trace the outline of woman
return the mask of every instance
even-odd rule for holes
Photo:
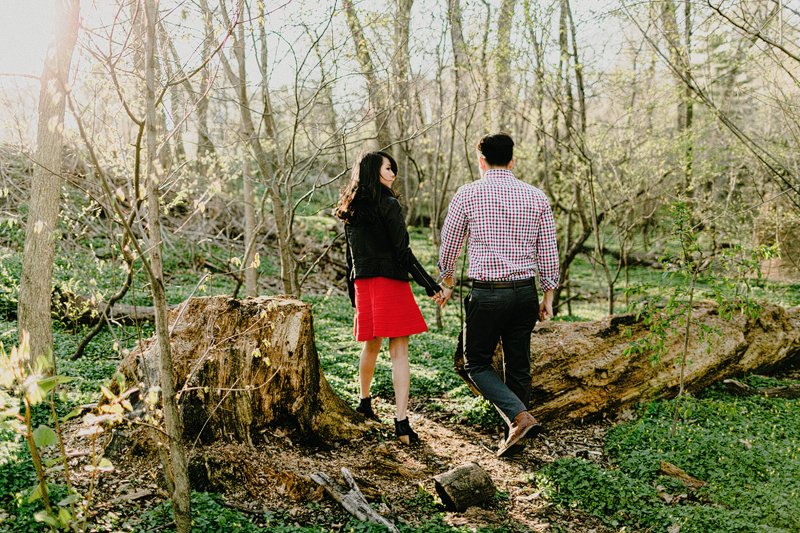
[[[410,377],[408,354],[408,340],[410,335],[427,331],[427,326],[411,291],[408,273],[433,297],[442,289],[422,267],[409,247],[409,238],[399,202],[391,187],[396,179],[397,165],[394,159],[386,152],[370,152],[362,156],[353,168],[350,181],[342,192],[335,215],[345,222],[346,256],[348,275],[348,291],[355,310],[354,332],[358,341],[363,342],[359,365],[360,403],[356,410],[369,418],[378,419],[371,406],[370,387],[378,355],[384,337],[389,338],[389,350],[392,363],[392,378],[396,403],[395,431],[399,440],[405,444],[418,440],[418,435],[411,429],[407,417]]]

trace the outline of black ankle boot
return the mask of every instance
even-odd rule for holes
[[[395,428],[397,437],[402,443],[407,445],[419,441],[419,436],[410,426],[407,418],[399,421],[395,418]]]
[[[360,413],[368,419],[379,421],[380,420],[372,408],[371,402],[372,398],[370,397],[360,399],[360,403],[356,408],[356,412]]]

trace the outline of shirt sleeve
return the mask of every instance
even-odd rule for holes
[[[445,278],[453,277],[455,270],[455,265],[462,248],[467,232],[467,220],[464,205],[464,193],[462,187],[456,193],[450,203],[446,217],[442,228],[440,252],[439,256],[438,267],[441,276]]]
[[[559,258],[555,223],[553,213],[548,201],[543,197],[543,206],[540,217],[539,226],[539,231],[537,239],[537,266],[541,287],[543,291],[553,290],[558,287],[560,279],[559,270]]]

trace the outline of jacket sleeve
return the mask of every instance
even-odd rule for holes
[[[355,307],[355,293],[354,280],[352,274],[354,268],[352,252],[347,232],[347,228],[345,228],[345,242],[346,264],[346,278],[348,293],[352,306]]]
[[[382,212],[387,233],[396,258],[404,270],[410,273],[416,282],[425,289],[427,295],[432,296],[441,290],[440,286],[427,272],[418,261],[410,248],[409,237],[399,202],[394,198],[386,198]]]

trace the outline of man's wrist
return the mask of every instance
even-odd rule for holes
[[[453,278],[448,276],[449,277],[441,276],[439,279],[439,284],[443,286],[445,288],[451,290],[453,290],[455,286],[455,282]]]

